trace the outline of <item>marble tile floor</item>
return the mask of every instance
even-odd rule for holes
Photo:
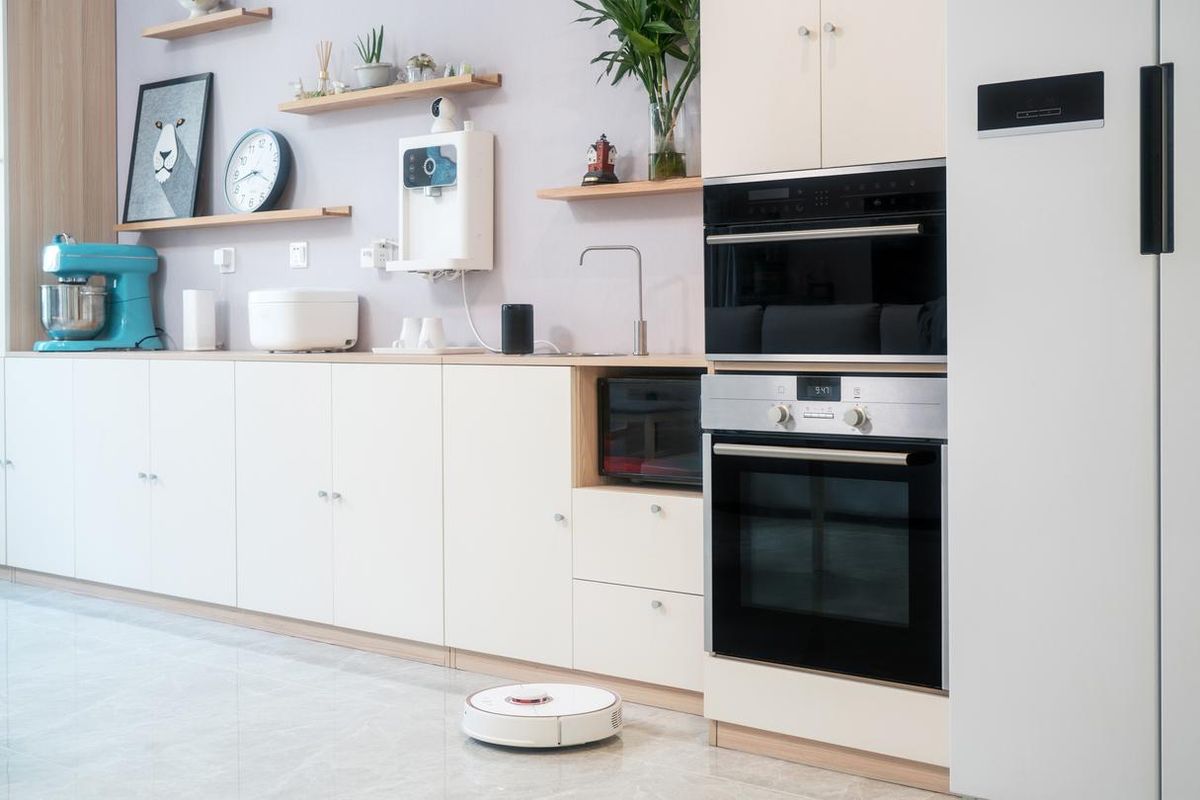
[[[0,800],[52,800],[56,798],[168,799],[309,798],[643,798],[693,800],[932,800],[940,795],[706,746],[706,724],[698,717],[627,704],[623,735],[604,743],[556,752],[509,751],[467,740],[457,727],[465,695],[503,680],[58,591],[0,582],[2,740],[0,744]]]

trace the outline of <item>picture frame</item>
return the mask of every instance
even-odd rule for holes
[[[207,135],[208,112],[211,99],[213,73],[209,72],[165,80],[141,85],[133,130],[122,221],[126,223],[192,217],[195,213]]]

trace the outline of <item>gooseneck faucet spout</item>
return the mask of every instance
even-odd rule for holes
[[[586,247],[580,254],[579,265],[583,265],[586,255],[593,251],[615,251],[620,250],[633,252],[637,258],[638,312],[638,317],[635,323],[634,346],[632,355],[639,356],[648,355],[647,342],[647,323],[644,317],[643,300],[643,285],[642,258],[640,250],[636,247],[631,245],[603,245]]]

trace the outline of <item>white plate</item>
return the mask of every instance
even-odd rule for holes
[[[481,347],[447,346],[439,348],[406,348],[378,347],[372,348],[372,353],[377,354],[400,355],[450,355],[483,353],[488,351]]]

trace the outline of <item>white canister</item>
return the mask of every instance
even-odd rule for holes
[[[214,292],[207,290],[183,290],[182,295],[182,348],[186,351],[210,351],[216,349],[216,320]]]

